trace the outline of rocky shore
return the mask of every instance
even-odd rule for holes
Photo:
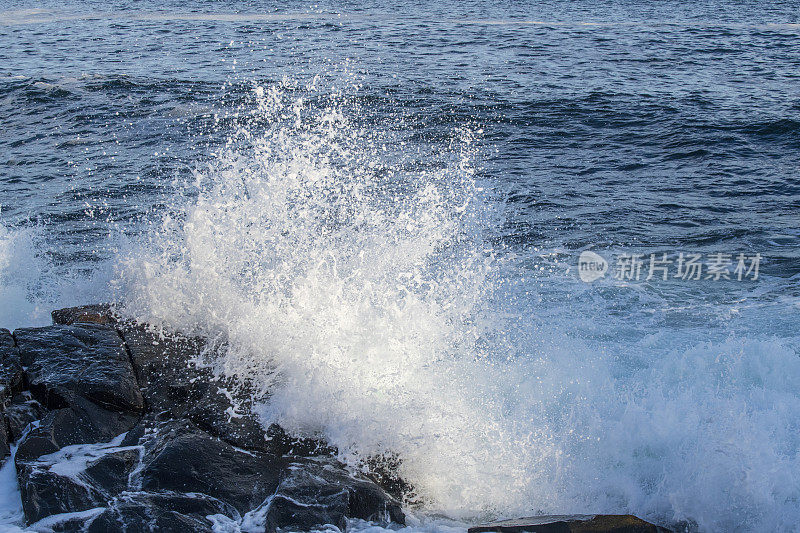
[[[401,503],[406,486],[389,469],[374,464],[360,473],[336,460],[335,451],[321,441],[291,438],[276,424],[265,430],[251,410],[246,389],[215,377],[211,371],[193,363],[204,348],[204,339],[160,335],[145,327],[117,319],[106,306],[97,305],[53,311],[53,326],[0,331],[0,458],[14,461],[26,523],[35,531],[137,532],[142,531],[308,531],[332,525],[344,532],[350,520],[359,519],[393,527],[406,523]],[[667,531],[632,517],[590,517],[487,524],[477,531],[562,531],[652,532]]]

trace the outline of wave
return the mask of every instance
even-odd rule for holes
[[[297,434],[322,436],[339,448],[342,459],[356,466],[372,455],[397,454],[401,476],[414,487],[413,500],[427,511],[469,519],[539,513],[631,512],[659,522],[694,524],[702,530],[790,530],[798,521],[800,396],[800,358],[788,341],[745,334],[711,335],[663,326],[648,335],[630,335],[630,321],[613,311],[597,320],[581,299],[592,289],[568,287],[561,302],[547,304],[545,284],[566,282],[562,276],[530,268],[528,260],[495,243],[503,225],[504,192],[479,178],[474,130],[453,130],[447,142],[410,141],[400,118],[366,124],[351,87],[300,86],[289,80],[274,86],[253,88],[253,111],[209,165],[196,171],[194,184],[179,193],[171,210],[119,263],[118,285],[128,314],[140,320],[221,339],[212,362],[219,371],[253,383],[260,389],[263,417]],[[603,329],[595,336],[578,333]]]

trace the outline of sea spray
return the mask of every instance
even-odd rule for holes
[[[58,254],[49,238],[48,227],[44,222],[22,221],[16,224],[0,224],[0,327],[10,329],[22,326],[43,326],[51,323],[50,313],[52,309],[108,299],[110,295],[109,282],[113,274],[116,260],[97,260],[78,266],[80,263],[65,264],[55,259]]]
[[[368,109],[346,90],[327,90],[286,83],[254,89],[251,111],[207,166],[197,169],[193,187],[121,262],[119,282],[128,313],[143,321],[226,340],[211,362],[221,372],[247,380],[260,389],[265,420],[277,422],[295,434],[322,436],[338,448],[343,460],[358,466],[365,458],[386,453],[400,457],[400,475],[414,487],[414,498],[427,510],[465,517],[578,512],[631,512],[655,521],[695,523],[703,530],[788,530],[798,519],[798,438],[792,428],[800,427],[800,366],[795,350],[782,341],[657,324],[666,333],[644,336],[618,306],[640,298],[658,298],[644,291],[623,298],[612,283],[591,288],[558,272],[533,270],[528,259],[502,247],[502,203],[491,183],[481,183],[474,166],[479,157],[469,130],[452,130],[445,141],[413,138],[401,121],[370,123]]]
[[[493,252],[482,237],[495,209],[476,182],[468,132],[460,131],[438,169],[403,172],[404,159],[392,160],[391,132],[374,132],[354,123],[335,97],[322,108],[305,103],[317,94],[296,96],[286,88],[255,88],[258,115],[234,135],[210,168],[197,174],[198,197],[176,218],[166,217],[161,234],[149,243],[158,253],[148,258],[139,255],[130,263],[128,312],[144,320],[227,338],[226,351],[217,363],[223,372],[251,381],[270,395],[265,415],[293,432],[322,435],[339,448],[342,458],[353,463],[383,451],[403,457],[400,475],[412,481],[418,498],[452,508],[485,508],[494,490],[481,479],[487,475],[508,481],[531,470],[528,436],[507,431],[500,404],[488,390],[496,381],[485,381],[494,364],[480,344]],[[463,454],[463,442],[468,442],[475,452]],[[504,453],[504,465],[491,458]]]

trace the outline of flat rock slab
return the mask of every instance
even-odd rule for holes
[[[51,410],[74,405],[76,397],[80,396],[108,410],[124,412],[141,412],[144,408],[144,400],[139,388],[124,342],[115,329],[109,326],[84,324],[80,326],[59,325],[40,328],[17,329],[14,333],[22,364],[26,367],[26,374],[30,388],[36,398]]]
[[[53,324],[60,325],[87,324],[113,324],[117,321],[116,316],[109,304],[94,304],[55,310],[51,313]]]
[[[631,515],[548,515],[542,516],[500,521],[469,528],[468,533],[486,533],[490,532],[503,533],[652,533],[671,533],[667,529],[660,527]]]

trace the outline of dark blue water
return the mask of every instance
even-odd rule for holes
[[[279,333],[307,326],[311,341],[272,356],[289,375],[317,372],[296,366],[295,348],[332,364],[326,345],[359,359],[373,346],[436,347],[407,365],[410,385],[386,393],[399,398],[428,394],[414,387],[465,371],[470,380],[454,380],[455,391],[494,382],[469,409],[500,426],[494,477],[476,468],[483,452],[466,444],[456,455],[475,459],[465,466],[436,446],[417,448],[407,442],[445,434],[456,440],[477,438],[456,429],[470,419],[456,417],[430,433],[411,430],[445,411],[409,419],[382,443],[368,442],[380,420],[393,420],[414,402],[365,399],[352,391],[374,390],[370,380],[353,380],[333,395],[353,402],[316,418],[275,407],[276,418],[300,431],[321,431],[355,453],[386,445],[405,452],[409,476],[427,498],[426,510],[503,515],[538,512],[633,512],[661,522],[714,531],[793,530],[800,516],[800,395],[797,322],[800,317],[800,2],[638,2],[472,2],[339,3],[199,2],[6,2],[0,15],[0,222],[0,326],[12,327],[45,322],[51,306],[111,299],[130,304],[131,313],[177,327],[219,330],[222,316],[238,325],[224,332],[253,357],[252,325],[239,312],[247,301]],[[320,326],[365,305],[376,306],[370,316],[390,316],[394,308],[375,294],[389,294],[403,274],[381,265],[382,255],[398,264],[415,255],[427,265],[413,287],[430,316],[417,322],[405,314],[369,327],[383,336],[343,335]],[[351,257],[360,251],[378,266],[367,284],[363,272],[301,284],[299,274],[316,256]],[[730,254],[730,280],[675,278],[680,253]],[[590,284],[577,279],[578,254],[589,247],[611,262],[607,276]],[[444,360],[465,361],[476,354],[513,366],[496,375],[482,367],[428,369]],[[615,259],[627,253],[643,254],[641,280],[614,280]],[[650,254],[667,254],[672,262],[669,280],[645,280]],[[736,255],[761,256],[758,278],[735,279]],[[288,325],[260,306],[276,300],[305,320]],[[288,297],[266,280],[278,271],[285,286],[305,286]],[[481,271],[466,250],[477,250],[492,265]],[[495,488],[512,472],[517,477],[507,496]],[[454,303],[474,300],[481,303],[450,316]],[[437,189],[437,200],[421,200],[425,184]],[[354,284],[384,289],[355,297]],[[276,244],[275,228],[296,250]],[[309,411],[331,404],[323,393]],[[267,103],[257,89],[278,91]],[[409,226],[401,231],[391,222],[408,218]],[[441,322],[435,336],[423,326]],[[393,369],[391,353],[378,359]]]

